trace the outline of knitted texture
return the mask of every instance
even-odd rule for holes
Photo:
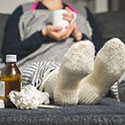
[[[64,57],[58,74],[58,65],[55,63],[46,62],[36,63],[30,65],[23,69],[22,73],[23,79],[23,85],[29,84],[33,84],[41,90],[47,91],[50,95],[50,98],[54,99],[56,104],[77,104],[78,102],[83,104],[94,104],[98,102],[99,100],[105,93],[120,77],[124,69],[125,56],[125,52],[124,45],[120,40],[116,39],[111,39],[113,40],[108,41],[100,51],[97,55],[93,72],[91,73],[92,68],[93,70],[94,58],[94,48],[91,42],[87,40],[86,41],[82,41],[73,45],[67,52]],[[85,79],[84,77],[90,73]],[[115,88],[116,84],[111,88]],[[55,97],[54,94],[54,90],[55,92]]]
[[[47,75],[46,76],[44,82],[43,80],[44,84],[42,85],[41,83],[41,86],[39,88],[40,91],[44,91],[49,93],[49,98],[51,99],[55,98],[52,96],[54,96],[54,92],[57,81],[57,79],[59,68],[56,69]]]
[[[96,89],[97,88],[94,88],[90,83],[89,85],[86,81],[86,78],[84,78],[81,82],[82,84],[83,85],[78,88],[81,90],[79,94],[79,103],[82,104],[96,104],[101,97],[97,94]]]
[[[62,105],[71,104],[77,104],[78,102],[78,94],[79,88],[78,90],[80,80],[90,73],[92,71],[94,62],[94,55],[95,51],[92,42],[86,40],[84,41],[83,41],[76,43],[70,48],[68,50],[65,54],[62,61],[59,71],[59,73],[57,79],[57,84],[54,93],[54,102],[57,104],[64,104]]]
[[[94,69],[85,79],[81,80],[81,87],[79,99],[79,103],[86,104],[94,104],[98,103],[99,99],[108,91],[115,82],[119,80],[119,79],[123,73],[125,69],[125,46],[119,39],[115,38],[114,38],[110,40],[109,40],[98,53],[95,60]],[[86,93],[90,94],[84,98],[83,97],[88,94]],[[90,88],[87,93],[88,86]],[[94,94],[97,96],[93,97],[93,95]],[[91,94],[88,93],[93,93]],[[94,92],[95,90],[95,94]]]
[[[52,24],[52,19],[53,11],[52,11],[45,9],[41,9],[43,10],[25,11],[21,16],[19,22],[19,31],[21,39],[22,40],[27,38],[33,34],[34,33],[38,31],[42,31],[40,30],[44,28],[49,24]],[[90,27],[88,20],[87,22],[86,12],[85,10],[84,15],[85,16],[77,15],[76,22],[78,26],[78,29],[83,33],[89,38],[93,37],[92,36],[92,32],[91,25]],[[84,10],[86,9],[83,6]]]
[[[74,38],[71,36],[65,40],[58,41],[50,38],[49,40],[49,38],[43,43],[42,44],[36,51],[26,57],[22,60],[21,60],[20,64],[25,61],[25,65],[33,62],[44,61],[53,61],[58,62],[60,63],[65,53],[68,49],[74,42]],[[38,10],[30,11],[25,11],[20,18],[18,26],[19,28],[19,32],[21,40],[23,40],[29,37],[35,33],[35,32],[40,31],[48,25],[50,24],[51,26],[52,22],[52,18],[53,12],[46,9],[39,10],[38,8]],[[77,15],[77,17],[76,21],[78,25],[79,30],[83,33],[89,38],[91,39],[92,31],[91,26],[90,26],[85,13],[86,13],[86,9],[83,7],[85,11],[84,12],[85,16]],[[33,58],[33,61],[30,59]]]

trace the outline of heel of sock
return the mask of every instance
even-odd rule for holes
[[[78,92],[74,90],[75,91],[67,90],[57,90],[59,91],[55,91],[54,96],[54,102],[55,104],[66,105],[74,105],[78,104]]]
[[[87,83],[83,83],[79,94],[79,103],[82,104],[97,104],[99,100],[100,100],[103,95],[99,94],[101,95],[99,95],[96,89],[92,86]]]

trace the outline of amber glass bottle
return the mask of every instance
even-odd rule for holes
[[[0,87],[1,92],[0,93],[1,93],[1,97],[0,98],[4,100],[5,106],[6,107],[10,107],[8,108],[14,107],[14,106],[10,100],[9,94],[12,90],[16,91],[20,91],[21,89],[21,74],[16,64],[17,58],[17,56],[15,55],[6,55],[6,64],[1,73],[0,78],[0,83],[1,89]]]

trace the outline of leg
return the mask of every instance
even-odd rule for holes
[[[94,104],[98,103],[99,100],[110,88],[121,76],[122,75],[124,70],[125,70],[125,46],[119,39],[115,38],[109,40],[104,46],[98,53],[95,60],[94,69],[87,77],[81,80],[80,85],[81,88],[79,96],[79,103],[84,104]]]
[[[62,63],[59,70],[59,74],[58,74],[56,87],[54,93],[54,102],[57,104],[64,104],[62,105],[71,104],[76,104],[78,103],[78,99],[79,83],[82,78],[86,76],[92,71],[94,62],[94,47],[92,43],[90,41],[86,40],[84,41],[83,41],[76,43],[70,48],[69,49],[64,56]]]

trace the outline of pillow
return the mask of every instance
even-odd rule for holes
[[[2,45],[4,38],[5,28],[7,21],[9,17],[9,14],[0,14],[0,54],[1,56],[1,51]]]

